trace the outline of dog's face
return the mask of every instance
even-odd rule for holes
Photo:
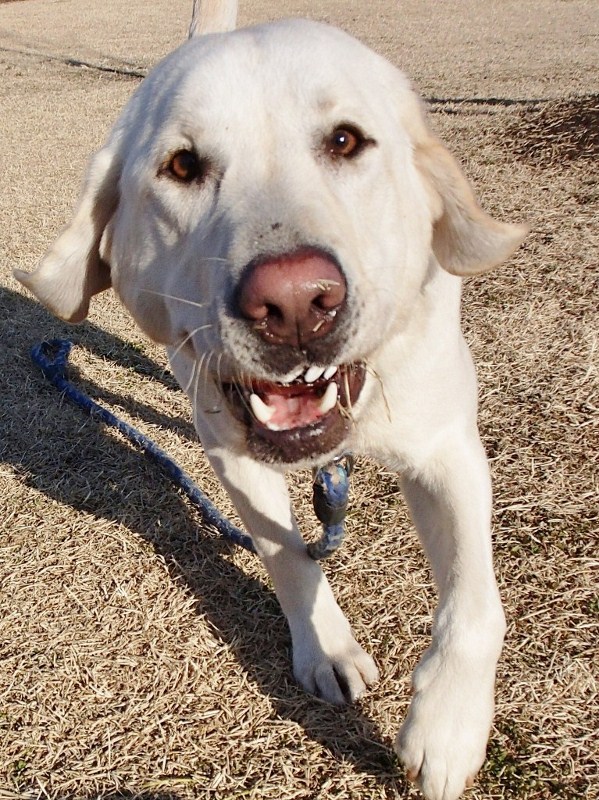
[[[368,393],[368,367],[381,347],[402,333],[432,272],[442,267],[457,275],[480,271],[506,258],[523,237],[523,229],[493,222],[477,206],[456,164],[426,128],[419,103],[404,77],[382,58],[336,28],[300,21],[287,22],[192,40],[159,64],[132,98],[103,148],[92,161],[76,216],[33,276],[18,276],[59,316],[76,321],[85,317],[91,295],[111,284],[141,327],[155,340],[185,351],[197,363],[197,386],[217,387],[235,432],[257,457],[289,463],[304,462],[339,450]]]

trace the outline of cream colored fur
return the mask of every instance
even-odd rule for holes
[[[244,427],[230,415],[218,385],[224,375],[249,368],[255,353],[231,321],[224,298],[247,264],[264,254],[289,252],[301,244],[315,244],[334,254],[346,275],[355,320],[339,358],[345,363],[366,360],[370,369],[344,446],[396,469],[421,540],[431,563],[439,593],[431,644],[414,672],[414,697],[396,742],[400,757],[428,800],[455,800],[482,764],[493,712],[494,674],[504,635],[504,619],[492,567],[490,523],[491,493],[488,468],[476,427],[477,395],[474,368],[459,326],[460,278],[492,267],[507,258],[523,238],[526,228],[494,221],[480,209],[456,162],[429,130],[419,102],[406,79],[393,66],[344,33],[324,25],[295,20],[212,36],[195,36],[155,68],[125,108],[101,151],[92,159],[74,218],[33,274],[16,276],[58,316],[76,322],[86,315],[90,298],[111,283],[143,330],[168,347],[176,376],[191,398],[197,430],[212,465],[229,492],[271,576],[292,635],[294,676],[306,689],[335,704],[357,697],[379,677],[376,665],[355,639],[319,565],[308,557],[289,502],[282,465],[256,461],[246,447]],[[377,142],[354,161],[332,164],[319,142],[340,121],[361,127]],[[212,166],[202,185],[182,186],[159,172],[166,158],[179,148],[195,148]],[[205,0],[192,24],[191,34],[234,28],[236,3]],[[284,376],[263,367],[259,378],[279,381]]]

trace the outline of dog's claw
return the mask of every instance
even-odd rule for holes
[[[308,649],[305,644],[294,650],[294,674],[297,681],[305,690],[334,705],[339,706],[354,702],[366,692],[367,688],[378,681],[379,673],[374,661],[349,634],[347,642],[332,655],[327,655],[320,646]]]

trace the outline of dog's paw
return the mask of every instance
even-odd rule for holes
[[[484,669],[473,669],[463,662],[459,665],[451,657],[444,659],[429,651],[429,657],[424,659],[414,673],[414,694],[407,717],[397,737],[395,749],[406,769],[408,778],[416,783],[427,800],[456,800],[472,783],[483,762],[494,708],[493,698],[494,664],[486,665]]]
[[[332,704],[339,705],[355,701],[366,691],[367,687],[378,681],[379,673],[374,661],[355,640],[349,629],[340,634],[318,638],[314,632],[303,636],[298,640],[294,637],[293,650],[293,670],[296,681],[307,691]]]

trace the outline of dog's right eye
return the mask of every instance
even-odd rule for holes
[[[359,156],[362,151],[367,147],[375,144],[374,140],[368,137],[355,125],[348,123],[341,123],[325,138],[324,145],[326,152],[331,159],[336,160],[349,160]]]
[[[166,175],[182,183],[188,184],[202,178],[205,172],[205,165],[195,152],[188,150],[180,150],[173,154],[161,169],[161,173]]]

